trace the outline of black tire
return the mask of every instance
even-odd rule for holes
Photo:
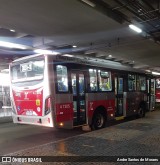
[[[137,117],[140,118],[145,117],[145,107],[144,106],[140,106],[139,110],[138,111]]]
[[[91,126],[92,130],[97,130],[105,127],[106,119],[105,115],[103,114],[105,113],[100,112],[96,112],[93,117]]]

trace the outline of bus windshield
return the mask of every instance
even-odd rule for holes
[[[44,60],[34,60],[30,61],[23,63],[15,65],[11,67],[11,71],[12,83],[18,82],[29,81],[43,79],[44,67]]]

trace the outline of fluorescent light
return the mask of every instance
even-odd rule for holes
[[[150,70],[146,70],[146,72],[152,72]]]
[[[129,25],[130,28],[138,33],[141,33],[143,31],[141,29],[136,26],[132,24]]]
[[[66,54],[62,56],[70,57],[74,57],[74,56],[69,54]]]
[[[14,29],[10,29],[11,32],[15,32],[15,30]]]
[[[93,7],[97,6],[92,2],[88,0],[80,0],[92,7]]]
[[[158,72],[152,72],[153,75],[160,75],[160,73]]]
[[[0,46],[10,48],[22,49],[26,49],[27,48],[23,45],[12,43],[10,42],[0,41]]]
[[[51,50],[38,49],[34,50],[35,53],[44,54],[50,54],[55,55],[59,54],[59,53]]]
[[[78,46],[74,45],[71,47],[75,48]]]

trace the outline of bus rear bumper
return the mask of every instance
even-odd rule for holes
[[[13,123],[25,124],[36,125],[50,127],[54,127],[53,120],[51,114],[51,113],[45,116],[27,116],[17,115],[13,114],[12,117],[13,119]]]

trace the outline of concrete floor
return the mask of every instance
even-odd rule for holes
[[[2,155],[6,155],[15,152],[33,147],[34,147],[48,143],[54,142],[59,140],[63,139],[84,133],[81,128],[77,128],[72,130],[58,130],[54,128],[44,127],[35,126],[31,125],[25,125],[15,124],[11,122],[9,123],[5,122],[0,124],[0,159]]]
[[[160,111],[158,109],[157,111],[149,112],[147,113],[145,118],[137,119],[115,125],[96,131],[94,131],[83,134],[77,136],[71,137],[54,142],[51,142],[47,144],[35,147],[25,150],[18,152],[12,154],[12,156],[36,156],[34,157],[43,156],[52,156],[50,157],[42,157],[43,160],[47,161],[54,161],[51,163],[44,163],[47,164],[58,164],[57,161],[61,164],[140,164],[160,164]],[[111,162],[117,160],[118,157],[122,161],[117,162]],[[141,157],[142,162],[139,162]],[[127,161],[123,161],[123,160],[127,159]],[[155,162],[157,159],[159,162]],[[134,160],[134,162],[131,161]]]

